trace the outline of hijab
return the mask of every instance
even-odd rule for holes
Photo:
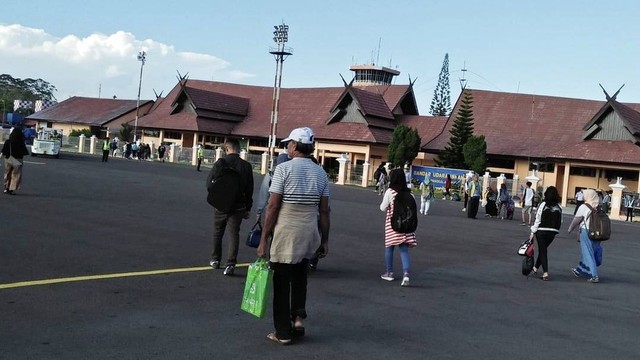
[[[583,191],[584,197],[584,201],[588,204],[595,208],[595,207],[599,205],[599,197],[596,191],[592,189],[584,189]]]

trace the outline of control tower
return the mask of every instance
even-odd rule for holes
[[[355,72],[353,86],[361,86],[384,85],[391,85],[392,83],[393,77],[399,75],[400,71],[385,67],[372,65],[351,65],[350,70]]]

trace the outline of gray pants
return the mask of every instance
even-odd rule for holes
[[[229,228],[229,247],[227,253],[227,257],[226,266],[236,264],[239,244],[239,232],[244,213],[242,212],[233,212],[227,213],[221,212],[214,208],[214,219],[213,242],[213,251],[210,259],[216,261],[221,261],[222,246],[222,242],[227,224]]]

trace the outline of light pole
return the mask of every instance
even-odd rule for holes
[[[137,140],[137,126],[139,115],[140,93],[141,95],[141,85],[142,79],[143,69],[146,59],[146,51],[142,51],[138,53],[137,58],[141,63],[139,81],[139,85],[137,98],[136,113],[134,125],[134,142],[138,141]]]
[[[5,116],[6,111],[5,106],[5,100],[3,99],[1,99],[2,103],[3,110],[2,117],[2,124],[6,123],[5,122],[5,118],[6,114]]]
[[[270,53],[275,56],[276,64],[276,71],[274,83],[273,101],[272,106],[269,142],[270,166],[270,170],[273,171],[275,164],[275,154],[277,130],[278,114],[282,73],[283,61],[290,55],[292,55],[293,49],[285,46],[288,40],[288,34],[289,26],[283,23],[277,26],[274,26],[275,31],[273,33],[274,35],[273,40],[276,44],[276,48],[270,48]]]

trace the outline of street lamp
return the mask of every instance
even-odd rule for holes
[[[274,27],[275,30],[273,40],[277,46],[269,51],[275,57],[276,63],[276,73],[274,83],[273,101],[272,106],[269,142],[270,166],[270,170],[273,171],[275,164],[275,155],[278,114],[280,93],[282,74],[283,61],[290,55],[292,55],[293,49],[285,46],[288,40],[288,34],[289,26],[283,23]]]
[[[137,140],[137,126],[139,115],[140,93],[141,95],[141,85],[142,79],[143,69],[146,59],[146,51],[142,51],[138,53],[137,58],[141,63],[139,81],[138,95],[137,96],[136,115],[134,125],[134,142],[138,141]]]

